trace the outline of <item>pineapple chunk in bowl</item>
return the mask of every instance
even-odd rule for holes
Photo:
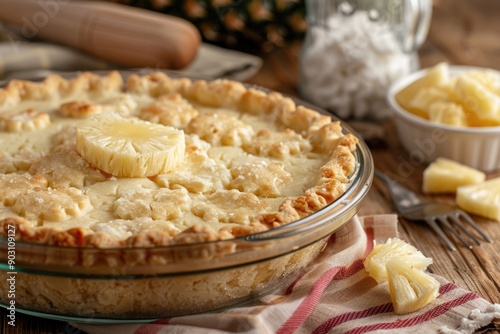
[[[423,163],[431,162],[438,157],[444,157],[486,172],[500,170],[500,73],[494,70],[478,67],[448,65],[441,63],[431,68],[418,71],[393,83],[389,89],[387,98],[393,112],[396,127],[401,144],[408,152],[411,159]]]

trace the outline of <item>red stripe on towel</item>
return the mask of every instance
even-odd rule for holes
[[[333,279],[344,279],[349,277],[356,273],[363,268],[363,261],[361,258],[350,265],[351,266],[334,267],[323,273],[319,279],[314,284],[311,290],[291,316],[278,330],[275,334],[284,334],[293,332],[303,323],[316,307],[318,304],[324,291]],[[369,224],[365,228],[367,236],[365,255],[369,253],[373,247],[374,231],[369,222]]]
[[[286,334],[295,331],[304,321],[312,312],[316,307],[319,302],[324,291],[333,279],[340,269],[339,267],[335,267],[323,273],[319,279],[314,283],[310,292],[300,304],[298,308],[294,312],[290,318],[279,328],[276,334]]]
[[[359,311],[351,312],[346,313],[335,316],[325,321],[312,332],[314,334],[319,334],[326,333],[335,327],[345,322],[366,317],[369,317],[374,315],[383,313],[392,312],[393,308],[391,303],[386,303],[388,304],[383,304],[363,310]],[[452,283],[448,283],[440,287],[439,291],[441,296],[442,295],[459,287]]]
[[[155,321],[151,323],[145,324],[138,328],[134,333],[135,334],[155,334],[157,333],[164,328],[165,328],[165,325],[168,325],[170,321],[170,318],[163,318],[165,319],[160,319]]]
[[[369,325],[351,329],[344,334],[360,334],[380,329],[389,329],[410,327],[419,324],[426,322],[430,320],[438,317],[447,312],[453,308],[461,305],[466,303],[471,300],[475,299],[480,298],[476,293],[467,293],[455,299],[449,301],[445,303],[441,304],[434,308],[424,313],[414,317],[402,320],[398,320],[394,322],[381,323]]]
[[[327,333],[333,328],[345,322],[370,316],[378,314],[392,312],[393,308],[391,303],[386,303],[360,311],[354,312],[350,312],[339,315],[331,318],[324,322],[313,331],[312,334],[320,334]]]

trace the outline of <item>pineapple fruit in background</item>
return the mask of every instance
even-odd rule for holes
[[[482,183],[486,176],[483,172],[452,160],[441,157],[439,157],[426,168],[423,173],[423,182],[422,189],[424,193],[455,193],[458,187],[466,185]]]
[[[363,263],[368,274],[379,283],[388,281],[389,291],[395,314],[406,314],[417,310],[423,307],[437,298],[440,285],[438,281],[423,271],[432,263],[432,259],[426,257],[418,250],[413,246],[398,238],[390,238],[386,243],[378,245],[372,250]]]
[[[281,46],[304,37],[307,27],[305,16],[305,0],[237,0],[233,1],[227,0],[147,0],[111,0],[120,3],[143,8],[183,18],[193,23],[198,29],[206,42],[237,49],[245,49],[251,51],[270,49],[274,46]]]

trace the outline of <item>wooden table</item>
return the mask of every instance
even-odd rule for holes
[[[497,16],[500,12],[500,2],[488,0],[434,0],[434,15],[428,39],[420,51],[421,66],[426,67],[444,60],[454,64],[477,65],[500,69],[500,56],[498,38],[500,27]],[[454,252],[446,250],[431,230],[423,225],[401,221],[400,228],[401,237],[410,242],[435,260],[429,270],[465,288],[475,292],[492,302],[500,302],[500,223],[478,219],[481,227],[496,241],[491,244],[484,244],[471,250],[460,248]],[[297,72],[299,45],[294,45],[283,49],[278,49],[264,56],[264,66],[249,82],[292,95],[298,95],[297,88],[298,77]],[[408,161],[408,154],[401,149],[391,119],[380,123],[386,133],[386,146],[372,147],[371,151],[376,165],[379,169],[396,173],[402,161]],[[0,327],[3,333],[82,333],[63,322],[46,320],[24,315],[17,313],[16,328],[7,325],[3,308],[0,312]],[[374,185],[363,203],[360,214],[370,214],[389,213],[395,211],[384,189]],[[422,176],[424,165],[411,165],[412,169],[411,174],[404,182],[406,186],[418,192],[420,191]],[[452,202],[454,198],[445,196],[436,196],[436,199]],[[496,329],[492,327],[487,332],[500,334],[498,322]],[[488,177],[500,176],[499,172],[489,174]]]

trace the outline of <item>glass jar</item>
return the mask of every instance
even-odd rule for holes
[[[378,119],[389,116],[390,110],[386,102],[386,92],[392,82],[419,68],[417,50],[426,38],[431,18],[432,0],[306,0],[306,9],[308,29],[300,57],[300,90],[303,98],[334,113],[344,119],[352,118],[363,119],[369,118]]]

